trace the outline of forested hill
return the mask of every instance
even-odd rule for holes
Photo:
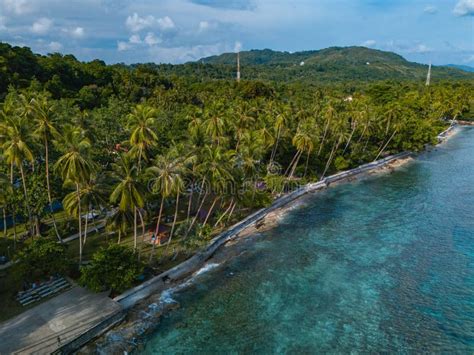
[[[242,76],[247,79],[290,80],[299,80],[319,82],[349,80],[383,80],[387,79],[400,80],[422,80],[426,77],[428,66],[408,61],[398,54],[362,47],[332,47],[326,49],[291,53],[274,51],[268,49],[245,51],[240,54]],[[433,66],[433,79],[474,79],[474,75],[457,69],[440,66]],[[201,59],[200,62],[229,68],[230,71],[235,71],[236,53],[226,53],[221,55]]]
[[[236,74],[236,54],[232,53],[203,59],[199,61],[178,65],[152,63],[128,65],[121,64],[109,65],[100,60],[81,62],[72,55],[64,55],[57,53],[45,55],[34,54],[30,48],[13,46],[0,42],[0,102],[4,98],[10,86],[16,89],[23,89],[32,85],[35,89],[43,88],[50,92],[53,98],[77,98],[83,108],[97,107],[107,102],[109,97],[125,95],[135,101],[142,97],[149,97],[157,87],[169,89],[184,81],[188,84],[204,83],[218,79],[228,83],[234,82]],[[288,83],[324,85],[341,84],[347,87],[353,87],[380,80],[403,81],[424,84],[428,66],[409,62],[397,54],[360,47],[333,48],[316,51],[293,53],[264,50],[255,50],[241,53],[242,77],[245,81],[254,80],[278,83]],[[474,74],[454,68],[434,67],[432,75],[433,84],[446,80],[467,80],[474,83]]]

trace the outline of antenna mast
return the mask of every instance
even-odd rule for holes
[[[237,52],[237,82],[240,82],[241,75],[240,70],[240,52]]]
[[[429,66],[426,82],[426,86],[429,86],[430,85],[431,77],[431,69],[432,67],[431,62],[430,60]]]

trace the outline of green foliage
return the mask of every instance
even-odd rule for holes
[[[351,165],[349,163],[344,157],[340,156],[339,156],[335,159],[334,164],[335,168],[340,171],[345,170]]]
[[[29,243],[28,246],[18,253],[16,260],[18,260],[18,266],[21,277],[25,280],[31,281],[50,276],[57,273],[63,273],[67,271],[69,266],[69,261],[66,254],[65,245],[59,244],[54,240],[45,238],[36,238]]]
[[[116,244],[110,244],[108,247],[102,248],[94,254],[90,265],[81,268],[81,272],[80,283],[85,286],[94,291],[99,292],[111,289],[114,294],[119,293],[131,287],[138,277],[143,271],[143,264],[138,261],[136,252],[127,247]]]

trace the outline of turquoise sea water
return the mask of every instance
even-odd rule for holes
[[[145,346],[143,353],[339,353],[352,352],[363,353],[380,351],[474,353],[474,129],[465,128],[448,142],[432,152],[421,154],[415,162],[393,173],[332,188],[311,198],[307,206],[291,211],[276,228],[255,239],[241,255],[197,278],[191,287],[174,295],[181,307],[165,317]]]

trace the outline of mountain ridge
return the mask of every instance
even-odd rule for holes
[[[240,52],[241,71],[244,78],[293,81],[294,80],[316,81],[325,80],[379,80],[392,79],[425,80],[428,70],[428,65],[408,61],[402,56],[396,53],[358,46],[333,47],[317,50],[294,52],[276,51],[269,49],[244,51]],[[443,66],[432,66],[432,79],[474,79],[474,74],[455,68]],[[221,67],[235,71],[236,63],[236,53],[224,53],[219,55],[202,58],[197,62]]]

